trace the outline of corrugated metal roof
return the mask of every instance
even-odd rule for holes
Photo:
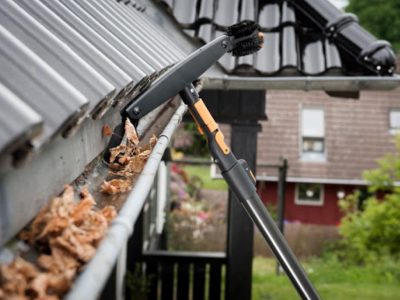
[[[10,151],[14,150],[19,146],[23,145],[26,141],[31,139],[38,135],[41,132],[42,120],[41,116],[29,106],[25,104],[22,100],[8,89],[2,84],[0,84],[0,103],[2,104],[2,108],[0,111],[0,148],[4,151],[10,150]]]
[[[26,45],[47,63],[55,70],[79,90],[90,102],[89,110],[93,110],[98,111],[99,107],[104,107],[103,100],[111,98],[115,91],[115,87],[99,74],[67,45],[61,41],[45,27],[16,4],[10,1],[5,1],[0,7],[0,24],[13,34],[17,38]]]
[[[38,0],[5,0],[0,7],[0,102],[1,108],[0,153],[13,152],[20,146],[29,143],[35,151],[60,133],[66,136],[79,126],[85,117],[100,118],[114,101],[120,101],[132,95],[133,87],[137,88],[156,77],[159,72],[173,64],[187,54],[177,47],[162,28],[145,15],[146,7],[137,1],[124,3],[113,0],[68,1]]]
[[[237,58],[226,55],[219,60],[220,65],[229,73],[253,72],[264,76],[289,75],[393,75],[395,56],[389,45],[383,45],[370,34],[360,27],[355,17],[342,12],[326,0],[225,0],[161,0],[167,7],[170,12],[188,35],[204,42],[208,42],[223,33],[229,26],[243,20],[249,19],[257,21],[260,25],[265,37],[264,47],[255,55]]]
[[[44,142],[59,132],[63,132],[68,129],[78,124],[89,104],[88,99],[36,54],[0,24],[0,82],[12,91],[28,105],[42,116],[44,121],[43,125],[44,129],[40,142]]]

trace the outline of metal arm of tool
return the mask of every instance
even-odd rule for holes
[[[201,134],[205,135],[207,139],[209,149],[214,160],[221,170],[222,175],[243,206],[252,220],[258,228],[295,287],[302,299],[308,299],[315,300],[320,298],[312,284],[289,247],[286,241],[260,199],[257,193],[255,185],[255,179],[244,160],[237,160],[224,141],[224,137],[217,124],[214,120],[204,103],[199,97],[193,85],[189,85],[180,92],[180,96],[188,107],[190,112],[196,123]]]

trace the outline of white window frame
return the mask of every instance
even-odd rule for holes
[[[400,113],[400,108],[396,107],[389,109],[388,120],[388,125],[390,134],[399,134],[400,132],[400,127],[397,128],[393,127],[392,128],[391,119],[391,114],[392,112],[396,112]]]
[[[324,184],[320,184],[321,188],[320,191],[320,198],[318,202],[316,201],[311,201],[307,200],[299,199],[299,188],[300,184],[308,184],[306,183],[296,183],[295,186],[295,203],[296,205],[315,206],[323,206],[324,204]]]
[[[299,142],[299,148],[300,160],[306,162],[326,162],[327,152],[326,142],[325,117],[325,111],[323,107],[319,106],[314,106],[304,105],[306,106],[301,106],[300,109],[299,116],[300,114],[299,123],[299,137],[300,135]],[[308,110],[318,110],[322,111],[323,115],[323,126],[324,124],[323,133],[323,144],[324,148],[323,152],[319,153],[311,153],[303,152],[303,110]],[[308,137],[312,138],[312,136],[305,136]]]

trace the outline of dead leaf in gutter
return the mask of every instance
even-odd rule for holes
[[[105,124],[102,129],[102,133],[103,137],[110,137],[112,135],[113,131],[109,125],[107,124]]]
[[[131,186],[132,182],[130,180],[126,179],[113,179],[109,181],[104,181],[102,185],[101,186],[101,192],[108,194],[112,194],[121,193],[127,192],[131,190]]]
[[[139,157],[143,159],[146,159],[150,156],[151,150],[149,149],[150,150],[145,150],[138,154],[138,158]]]
[[[80,266],[80,262],[67,251],[55,245],[51,245],[51,255],[40,255],[37,262],[40,267],[47,271],[51,273],[57,274],[69,270],[73,270],[76,272]]]
[[[127,137],[126,144],[122,144],[114,148],[110,149],[111,154],[110,157],[110,175],[122,177],[121,179],[112,179],[103,183],[101,187],[102,193],[111,194],[123,193],[131,190],[132,181],[131,179],[134,175],[142,172],[145,164],[150,155],[152,150],[157,143],[157,139],[155,135],[151,136],[149,143],[142,148],[138,146],[139,141],[137,132],[128,118],[125,123],[125,133]]]
[[[153,134],[151,138],[150,139],[149,143],[150,149],[153,149],[157,142],[157,137]]]
[[[110,224],[115,217],[116,216],[116,212],[115,209],[109,206],[105,207],[100,211],[101,213],[105,218],[108,224]]]
[[[110,149],[110,163],[114,163],[117,157],[122,154],[122,155],[125,154],[126,148],[126,146],[124,145],[120,145],[116,147]]]
[[[127,118],[125,124],[125,133],[126,135],[128,140],[135,146],[137,146],[139,142],[139,139],[135,128],[131,122],[130,122],[129,118]]]
[[[72,186],[66,186],[62,195],[53,199],[49,205],[41,211],[31,224],[30,228],[21,233],[20,237],[38,249],[47,249],[47,253],[39,256],[35,265],[18,257],[10,264],[6,266],[0,266],[0,299],[59,299],[65,294],[72,284],[73,279],[86,262],[90,260],[96,252],[96,248],[106,233],[109,225],[116,214],[115,207],[107,206],[101,210],[95,209],[95,201],[89,192],[87,187],[82,188],[80,194],[81,202],[74,201],[74,192]]]

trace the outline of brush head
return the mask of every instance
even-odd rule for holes
[[[245,20],[237,24],[230,26],[227,31],[227,35],[233,38],[233,45],[232,49],[228,51],[234,56],[243,56],[254,53],[261,49],[264,41],[263,35],[260,31],[260,26],[253,21],[249,20]]]

